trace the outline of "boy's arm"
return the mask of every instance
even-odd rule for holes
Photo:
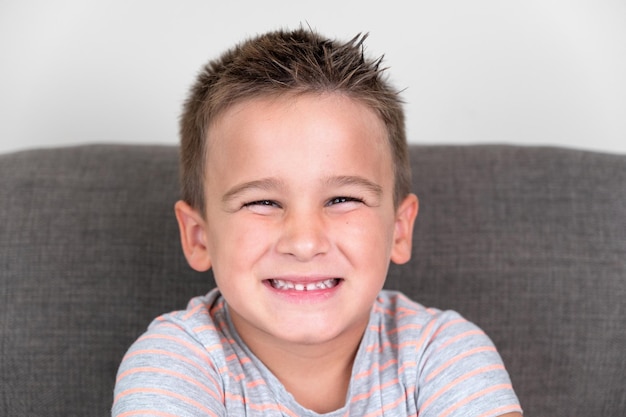
[[[220,387],[221,378],[205,349],[182,330],[169,323],[154,326],[133,344],[123,359],[118,372],[115,388],[112,412],[113,417],[130,415],[195,417],[200,416],[226,416],[224,405],[223,391]]]
[[[448,416],[485,415],[507,417],[521,417],[521,408],[512,387],[510,379],[501,358],[489,337],[477,326],[461,317],[457,313],[448,311],[437,314],[428,328],[424,353],[418,384],[421,388],[419,393],[418,402],[421,416],[450,415]]]

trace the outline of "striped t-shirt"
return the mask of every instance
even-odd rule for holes
[[[322,416],[327,417],[353,416],[488,417],[521,410],[502,361],[493,344],[483,331],[454,312],[425,308],[397,292],[382,291],[375,302],[367,328],[356,356],[345,405],[340,409]],[[145,333],[131,347],[123,359],[117,376],[112,414],[117,417],[132,416],[190,417],[194,416],[287,416],[312,417],[321,415],[301,406],[270,371],[242,342],[231,323],[224,300],[217,289],[204,296],[192,299],[186,310],[168,314],[156,319]]]

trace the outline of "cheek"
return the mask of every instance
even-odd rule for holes
[[[344,221],[334,229],[338,232],[336,236],[342,242],[339,244],[345,248],[350,248],[350,253],[355,257],[362,258],[372,263],[379,259],[386,265],[390,256],[391,246],[393,239],[393,222],[388,221],[385,217],[368,214],[366,215],[357,215]]]
[[[231,274],[236,269],[245,269],[267,250],[268,243],[271,239],[272,234],[269,228],[258,222],[252,222],[240,219],[238,220],[221,219],[210,232],[210,251],[215,272],[219,271],[227,268]]]

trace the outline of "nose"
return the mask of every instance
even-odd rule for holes
[[[325,253],[329,250],[330,244],[327,231],[327,224],[322,213],[318,213],[312,210],[291,210],[284,216],[281,233],[277,246],[277,249],[280,253],[290,255],[299,261],[305,262],[311,260],[317,256]]]

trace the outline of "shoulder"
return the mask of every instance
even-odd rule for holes
[[[164,407],[175,414],[181,409],[190,408],[202,413],[213,411],[224,403],[220,369],[225,363],[225,353],[220,342],[222,337],[220,318],[220,298],[216,292],[211,292],[205,296],[192,299],[186,310],[177,311],[161,316],[154,320],[145,333],[138,338],[129,349],[121,362],[116,379],[113,414],[154,407],[153,401],[162,402],[159,407]]]
[[[379,294],[374,306],[374,314],[379,316],[376,320],[388,329],[393,329],[400,337],[411,338],[418,336],[431,344],[436,341],[440,342],[456,336],[461,339],[461,335],[467,337],[476,336],[480,339],[484,338],[488,339],[484,331],[475,324],[467,320],[457,312],[452,310],[442,310],[425,306],[410,299],[400,292],[384,290]]]
[[[374,305],[373,313],[375,321],[388,328],[393,328],[397,332],[400,328],[400,334],[404,334],[411,338],[417,334],[423,335],[440,335],[441,330],[448,328],[454,331],[459,331],[468,327],[474,329],[478,329],[475,325],[465,319],[456,311],[439,309],[425,306],[410,299],[402,293],[395,291],[383,290],[379,294]]]
[[[449,359],[453,352],[463,351],[467,355],[474,351],[495,353],[495,360],[499,360],[495,347],[483,330],[454,311],[426,307],[410,299],[401,293],[393,291],[381,291],[375,303],[368,331],[373,334],[372,340],[386,343],[386,355],[401,360],[416,362],[417,367],[426,367],[443,362]]]
[[[415,384],[416,401],[421,415],[427,416],[444,414],[448,415],[479,415],[491,410],[503,410],[493,415],[503,414],[508,411],[520,411],[519,405],[503,362],[493,342],[481,328],[454,311],[444,311],[434,308],[427,308],[398,292],[382,291],[377,300],[375,308],[378,313],[379,328],[369,330],[378,330],[380,339],[387,339],[389,346],[395,347],[393,355],[403,364],[415,364],[411,372],[405,372],[409,384]]]
[[[175,311],[156,318],[149,326],[146,332],[134,343],[129,352],[139,349],[147,349],[156,348],[167,349],[191,356],[205,356],[211,352],[219,352],[223,346],[221,342],[228,327],[225,318],[225,312],[224,301],[216,289],[205,295],[193,298],[189,302],[185,310]]]

